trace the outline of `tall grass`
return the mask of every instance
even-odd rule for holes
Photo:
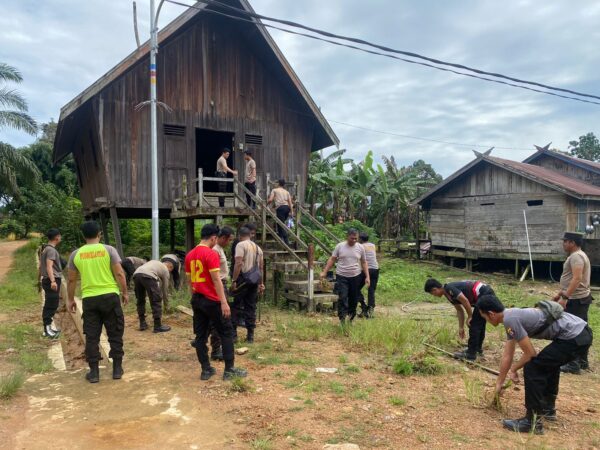
[[[18,371],[7,374],[9,375],[0,376],[0,399],[9,399],[13,397],[23,385],[25,379],[25,375],[22,372]]]
[[[40,299],[37,289],[37,269],[35,263],[35,251],[40,242],[36,240],[32,240],[17,250],[14,254],[13,263],[10,270],[1,283],[0,294],[0,311],[5,312],[29,308],[39,305]]]

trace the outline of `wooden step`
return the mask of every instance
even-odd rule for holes
[[[305,280],[288,280],[284,281],[284,289],[285,289],[299,293],[308,293],[308,280],[304,279]],[[314,293],[331,293],[333,289],[333,283],[327,282],[323,283],[319,280],[314,280]]]
[[[286,261],[276,261],[272,263],[272,269],[286,273],[307,272],[306,268],[298,262],[294,260],[288,260]],[[315,262],[314,267],[315,273],[318,273],[318,269],[319,271],[321,266],[322,268],[323,263],[319,262]]]
[[[333,294],[321,293],[317,293],[313,295],[314,305],[332,305],[338,302],[338,296]],[[282,294],[284,298],[290,302],[297,303],[301,305],[308,305],[308,295],[290,292]]]

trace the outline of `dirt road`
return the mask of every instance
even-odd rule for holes
[[[27,243],[25,240],[13,241],[0,242],[0,283],[8,271],[13,260],[13,254],[17,249],[21,247]]]

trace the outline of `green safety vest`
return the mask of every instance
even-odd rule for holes
[[[80,274],[81,278],[81,284],[82,298],[92,297],[106,294],[121,293],[112,272],[110,254],[102,243],[97,244],[87,244],[81,247],[77,252],[74,258],[73,262]]]

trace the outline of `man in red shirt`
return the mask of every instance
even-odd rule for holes
[[[193,325],[196,338],[195,349],[202,369],[200,378],[207,381],[216,373],[216,369],[211,366],[206,345],[212,322],[221,339],[225,368],[223,379],[230,380],[236,377],[246,377],[247,371],[243,369],[234,367],[233,329],[230,318],[231,314],[220,275],[220,259],[218,253],[212,249],[216,245],[219,232],[219,227],[213,224],[206,224],[201,231],[201,242],[185,256],[185,270],[193,292],[191,303],[193,311]]]

